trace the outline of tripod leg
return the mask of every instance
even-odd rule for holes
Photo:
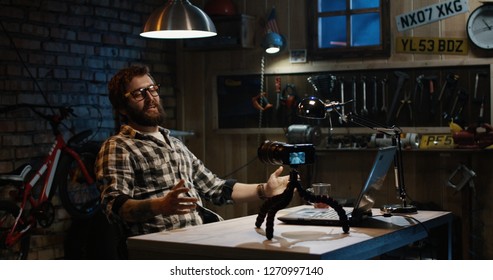
[[[328,205],[334,209],[337,213],[342,224],[342,228],[344,233],[348,233],[350,228],[349,223],[346,212],[345,211],[341,205],[335,200],[331,197],[325,196],[321,196],[319,195],[317,196],[310,193],[305,190],[299,185],[298,187],[297,185],[297,190],[301,197],[308,202],[315,203],[324,203]]]
[[[284,208],[289,204],[292,199],[293,196],[293,192],[291,188],[291,191],[285,192],[278,197],[278,198],[273,204],[271,208],[268,213],[266,223],[266,235],[267,239],[271,240],[273,238],[274,224],[275,216],[278,211]]]
[[[282,194],[273,197],[265,201],[260,210],[256,220],[255,227],[260,228],[267,215],[266,229],[266,233],[269,240],[273,238],[273,231],[275,214],[281,209],[285,208],[289,204],[292,199],[294,191],[296,187],[297,181],[297,172],[292,170],[292,174],[290,176],[290,180],[287,187]],[[291,180],[296,177],[295,181]],[[294,175],[293,172],[296,172]]]

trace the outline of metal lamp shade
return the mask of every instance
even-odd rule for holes
[[[187,0],[181,1],[169,0],[166,4],[153,12],[148,19],[144,27],[143,31],[140,35],[147,38],[170,39],[176,39],[197,38],[214,36],[217,34],[215,26],[209,16],[204,12],[192,4]]]
[[[326,116],[326,109],[325,104],[319,99],[314,97],[310,97],[305,99],[304,99],[299,103],[298,108],[298,115],[301,117],[313,119],[324,119]]]
[[[285,45],[285,40],[283,36],[275,32],[270,32],[266,34],[262,43],[262,46],[266,52],[266,53],[273,54],[277,53],[283,49]]]

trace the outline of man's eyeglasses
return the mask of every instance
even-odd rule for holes
[[[146,91],[147,92],[153,97],[155,97],[159,95],[159,89],[160,85],[158,84],[156,85],[151,85],[145,88],[141,88],[130,92],[125,93],[124,95],[127,99],[130,95],[131,96],[137,101],[140,101],[144,99],[146,95]]]

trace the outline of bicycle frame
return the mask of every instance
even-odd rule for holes
[[[63,152],[74,158],[88,183],[93,184],[94,180],[89,173],[77,152],[67,145],[61,133],[56,133],[55,141],[48,155],[44,160],[43,164],[29,180],[23,184],[24,190],[19,212],[16,218],[13,226],[6,238],[5,242],[7,246],[11,246],[20,240],[20,238],[36,224],[36,219],[31,212],[27,221],[28,226],[17,234],[15,230],[18,226],[24,224],[24,222],[21,218],[28,201],[31,206],[34,209],[38,207],[43,203],[51,200],[55,190],[53,184],[58,166],[59,161]],[[32,196],[32,191],[38,181],[43,178],[44,176],[44,183],[39,196],[37,199]],[[74,139],[77,135],[73,137]]]

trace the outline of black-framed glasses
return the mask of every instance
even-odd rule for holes
[[[137,101],[140,101],[144,99],[146,95],[146,91],[147,92],[153,97],[157,97],[159,95],[159,91],[160,85],[158,84],[154,85],[151,85],[147,87],[138,89],[130,92],[125,93],[124,95],[127,99],[130,95],[131,96]]]

